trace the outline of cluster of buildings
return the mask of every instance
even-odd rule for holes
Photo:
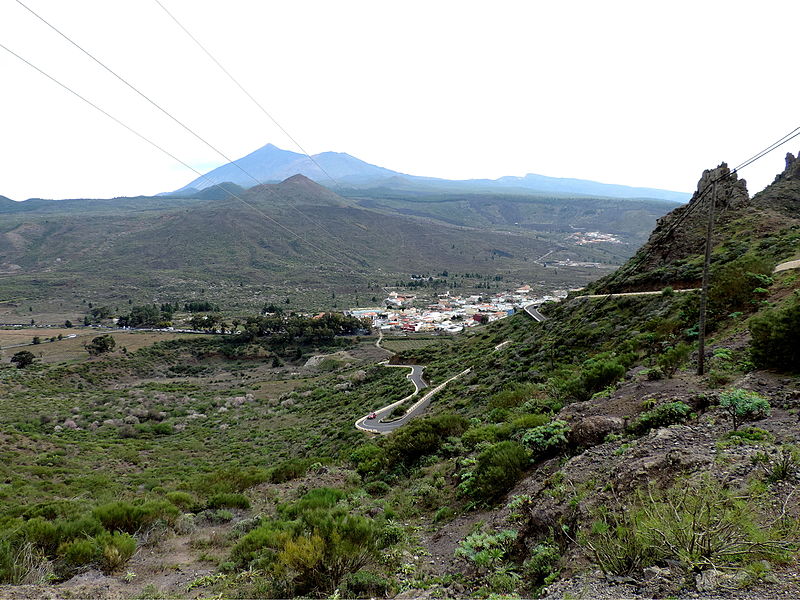
[[[384,301],[385,307],[357,308],[346,311],[346,314],[371,320],[373,327],[384,331],[433,332],[458,333],[467,328],[504,318],[529,305],[538,305],[549,300],[557,300],[566,296],[566,291],[555,292],[551,295],[536,297],[532,294],[530,286],[526,285],[516,290],[486,296],[476,295],[463,297],[446,292],[437,296],[436,300],[423,307],[412,306],[417,299],[414,295],[392,292]]]
[[[612,243],[619,244],[623,243],[618,236],[614,234],[596,231],[587,232],[579,231],[568,236],[568,239],[573,240],[576,245],[584,245],[596,243]]]

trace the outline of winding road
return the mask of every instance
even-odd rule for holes
[[[391,413],[393,409],[413,397],[416,393],[406,397],[376,411],[374,419],[368,419],[369,414],[356,421],[355,426],[358,430],[381,434],[387,434],[404,425],[413,418],[425,412],[434,395],[452,381],[470,372],[470,367],[435,387],[421,397],[415,404],[411,406],[401,418],[386,423],[380,422]],[[415,369],[419,369],[419,380],[421,381],[421,374],[423,367],[405,365],[413,370],[407,377],[416,385],[418,391],[417,383],[413,377]],[[404,366],[402,365],[385,365],[389,366]]]
[[[536,309],[534,304],[531,304],[524,307],[523,310],[531,317],[538,322],[542,322],[546,320],[546,317],[543,315]]]

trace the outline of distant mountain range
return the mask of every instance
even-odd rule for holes
[[[202,190],[223,183],[231,183],[247,188],[263,183],[279,182],[299,173],[346,196],[348,191],[378,190],[428,193],[483,193],[492,192],[606,197],[619,198],[642,198],[686,202],[691,194],[659,189],[634,187],[568,178],[556,178],[533,174],[522,177],[508,176],[493,180],[487,179],[453,180],[408,175],[368,163],[346,153],[328,152],[313,155],[311,159],[306,155],[281,149],[270,143],[263,147],[231,163],[223,165],[196,179],[180,189],[164,195],[181,196],[193,195]]]

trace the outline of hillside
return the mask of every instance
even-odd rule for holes
[[[797,163],[792,156],[774,184],[751,199],[734,178],[719,202],[728,204],[716,234],[709,311],[708,372],[696,375],[697,293],[666,289],[658,294],[587,299],[576,296],[541,307],[548,320],[539,323],[522,313],[443,343],[432,340],[398,353],[391,362],[421,365],[432,388],[461,373],[436,394],[427,412],[388,436],[371,436],[352,427],[356,419],[414,392],[401,369],[377,364],[388,355],[369,339],[335,336],[340,319],[252,318],[236,336],[169,336],[155,345],[135,342],[136,333],[111,332],[128,350],[63,361],[56,338],[28,368],[0,367],[2,461],[0,564],[3,597],[298,597],[487,597],[493,594],[553,598],[777,598],[798,596],[797,555],[800,526],[800,424],[799,295],[797,270],[772,271],[777,263],[798,258],[800,192]],[[668,214],[645,246],[620,272],[596,283],[598,290],[638,279],[649,286],[687,283],[685,268],[701,259],[692,232],[702,229],[703,204]],[[687,235],[665,242],[680,215]],[[328,196],[330,214],[356,209]],[[271,201],[257,188],[247,198],[265,208]],[[224,210],[213,213],[224,228]]]
[[[345,153],[325,152],[311,156],[283,150],[270,143],[246,156],[216,168],[179,189],[165,195],[178,196],[192,194],[224,182],[233,182],[244,187],[251,187],[256,184],[281,181],[295,174],[301,174],[344,195],[361,195],[366,191],[372,194],[388,191],[423,194],[460,193],[472,194],[499,193],[522,195],[537,194],[575,196],[590,196],[633,199],[654,199],[682,203],[689,197],[686,193],[649,188],[641,188],[569,178],[555,178],[530,173],[523,177],[506,176],[493,180],[485,179],[453,180],[404,174],[371,164]]]
[[[198,198],[122,198],[110,200],[28,200],[0,210],[0,291],[16,303],[8,308],[19,322],[25,311],[71,318],[89,302],[112,304],[176,301],[204,296],[232,311],[252,310],[266,303],[292,298],[295,307],[305,310],[351,306],[383,294],[382,287],[408,282],[413,274],[449,274],[440,278],[441,289],[490,285],[502,289],[522,283],[540,283],[548,289],[577,286],[596,277],[597,267],[570,266],[559,268],[558,261],[594,262],[607,270],[620,263],[642,242],[655,221],[672,205],[663,202],[527,197],[497,195],[443,196],[422,200],[395,195],[391,198],[345,198],[302,176],[293,176],[279,184],[267,184],[244,190],[231,183],[226,192],[213,187],[198,194]],[[569,235],[585,230],[615,233],[619,242],[581,245]],[[536,258],[549,254],[549,268]]]

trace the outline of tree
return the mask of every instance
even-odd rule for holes
[[[739,388],[722,392],[720,399],[720,406],[724,408],[732,418],[733,422],[733,429],[736,430],[742,421],[762,418],[770,414],[770,406],[768,400],[756,393]]]
[[[72,324],[71,320],[67,319],[66,321],[65,319],[64,326],[66,328],[72,328],[73,326],[73,322]]]
[[[41,340],[40,336],[34,336],[32,340],[32,344],[36,345],[41,344]]]
[[[16,364],[17,368],[22,369],[28,366],[33,363],[35,359],[35,355],[28,351],[21,351],[14,354],[10,360],[12,363]]]
[[[104,335],[93,338],[91,342],[85,345],[86,350],[90,355],[95,356],[112,351],[117,343],[111,335],[106,334]]]

